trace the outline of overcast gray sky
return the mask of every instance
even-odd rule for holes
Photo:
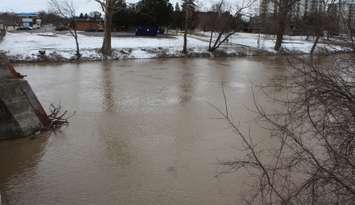
[[[48,0],[0,0],[0,11],[22,12],[28,12],[43,11],[48,11]],[[73,1],[77,7],[78,12],[88,12],[92,11],[99,10],[99,9],[98,5],[93,1],[95,0],[73,0]],[[206,7],[216,0],[200,0],[200,4],[204,7]],[[179,2],[182,0],[170,0],[171,3],[176,4],[174,3]],[[139,1],[137,0],[127,0],[127,2],[132,3]],[[239,1],[237,0],[231,0],[234,1]]]
[[[48,11],[49,9],[49,5],[48,0],[0,0],[0,12],[8,11],[13,12],[27,12]],[[76,6],[78,14],[81,13],[88,13],[92,11],[101,11],[97,3],[93,0],[72,0]],[[219,1],[220,0],[197,0],[197,4],[200,10],[205,10],[211,7],[211,5]],[[245,2],[249,0],[225,0],[226,3],[234,8],[239,2]],[[181,3],[181,0],[169,0],[174,6],[176,2]],[[140,0],[125,0],[129,3],[134,3]],[[255,7],[251,10],[255,11]],[[256,6],[256,4],[253,5]]]

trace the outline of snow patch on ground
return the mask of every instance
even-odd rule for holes
[[[246,46],[257,49],[273,53],[277,53],[274,49],[275,43],[275,36],[271,35],[258,34],[248,33],[237,33],[232,36],[229,40],[227,44],[232,44]],[[288,36],[284,36],[284,40],[282,45],[282,49],[285,50],[296,53],[300,53],[305,54],[310,53],[314,42],[312,38],[308,39],[304,36]],[[331,52],[348,51],[352,50],[349,48],[345,48],[340,46],[318,43],[317,48],[316,46],[318,52],[326,51]],[[208,41],[210,33],[202,32],[199,38],[199,39]],[[214,37],[216,38],[217,33]]]
[[[24,61],[29,62],[45,60],[67,61],[75,59],[75,42],[73,38],[70,34],[42,33],[18,32],[20,33],[8,33],[0,44],[0,50],[4,51],[13,61]],[[169,57],[178,57],[182,56],[181,51],[183,43],[183,36],[175,36],[177,37],[165,38],[133,37],[112,37],[113,59],[131,59]],[[213,55],[230,56],[255,55],[259,51],[274,53],[273,48],[276,40],[271,36],[263,36],[259,42],[259,34],[241,33],[237,33],[216,53]],[[89,60],[101,60],[102,56],[99,51],[103,41],[102,37],[90,36],[79,34],[80,51],[82,55],[82,59]],[[207,57],[212,55],[207,50],[209,37],[209,33],[202,33],[198,36],[191,35],[188,39],[189,56],[196,57]],[[293,37],[286,36],[283,46],[283,48],[296,53],[309,53],[313,45],[313,41],[307,41],[304,36]],[[319,44],[318,49],[324,49],[331,52],[336,51],[343,51],[347,49],[339,46],[335,46]],[[38,51],[45,51],[45,55],[40,55]]]
[[[157,56],[152,53],[150,53],[145,50],[137,49],[138,50],[133,50],[130,55],[130,58],[138,58],[147,59],[156,57]]]
[[[4,39],[0,44],[0,50],[5,51],[10,58],[22,61],[34,61],[41,58],[57,56],[65,60],[75,59],[75,42],[73,38],[70,34],[38,33],[32,33],[23,32],[19,33],[8,33]],[[155,58],[165,54],[169,56],[180,55],[181,48],[183,44],[183,37],[177,36],[178,37],[166,38],[127,37],[112,37],[113,59],[132,58]],[[90,60],[100,60],[102,57],[99,51],[103,41],[102,37],[90,36],[79,34],[80,51],[83,59]],[[195,48],[206,49],[208,44],[205,42],[191,38],[188,38],[189,46]],[[45,56],[39,55],[39,51],[44,51],[46,52]]]

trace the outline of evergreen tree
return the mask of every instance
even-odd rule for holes
[[[142,24],[151,24],[159,26],[167,26],[171,24],[173,11],[174,9],[172,5],[169,1],[170,0],[141,0],[137,5],[137,11],[139,16],[139,20],[140,20]]]

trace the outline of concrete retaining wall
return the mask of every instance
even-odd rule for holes
[[[3,80],[0,84],[0,110],[1,108],[0,116],[0,138],[3,137],[7,138],[16,137],[26,136],[31,135],[43,128],[44,124],[41,119],[36,110],[39,106],[41,110],[41,107],[37,99],[34,95],[27,81],[23,80]]]
[[[10,72],[7,68],[6,66],[1,65],[1,61],[2,59],[0,55],[0,81],[3,80],[7,79],[11,79],[12,77],[11,73]]]
[[[11,74],[6,68],[4,64],[0,65],[0,138],[7,138],[22,137],[31,135],[42,129],[48,125],[49,121],[46,113],[26,80],[16,79]]]

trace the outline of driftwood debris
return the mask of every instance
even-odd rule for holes
[[[55,131],[63,127],[64,126],[68,126],[69,124],[69,119],[73,117],[75,114],[75,112],[74,111],[71,115],[67,110],[63,110],[62,106],[61,105],[57,105],[51,104],[49,108],[50,113],[48,116],[48,117],[50,121],[49,125],[47,128],[47,130]]]

